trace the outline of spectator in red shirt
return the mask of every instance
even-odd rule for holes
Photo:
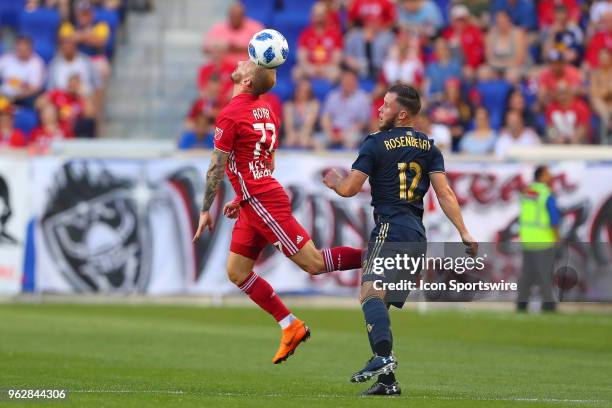
[[[14,129],[14,108],[7,99],[3,98],[0,101],[0,148],[4,147],[19,148],[25,147],[27,144],[27,139],[20,129]]]
[[[240,1],[235,1],[230,7],[228,11],[228,20],[216,24],[207,32],[203,50],[204,54],[209,56],[210,50],[218,45],[222,45],[227,52],[225,56],[226,61],[236,66],[238,62],[244,58],[248,44],[253,35],[264,28],[260,23],[245,16],[245,12],[244,7]]]
[[[271,108],[274,113],[279,119],[282,118],[283,109],[282,107],[282,103],[279,97],[275,94],[271,92],[267,92],[269,93],[264,94],[259,97],[269,104]]]
[[[559,81],[557,86],[553,101],[547,107],[545,116],[546,120],[548,142],[553,143],[570,144],[589,143],[591,139],[590,130],[590,125],[591,113],[586,103],[575,96],[570,87],[565,81]]]
[[[538,82],[538,99],[540,106],[544,106],[552,100],[552,96],[555,94],[557,85],[560,81],[564,82],[572,93],[576,94],[580,92],[582,88],[582,77],[580,71],[575,67],[566,63],[563,55],[556,50],[552,50],[548,56],[549,65],[541,71]]]
[[[327,16],[326,18],[327,26],[338,31],[342,32],[343,27],[340,12],[340,7],[337,0],[319,0],[324,4],[326,8]]]
[[[39,115],[40,121],[40,125],[32,131],[31,142],[41,154],[47,151],[51,143],[55,140],[61,140],[67,138],[65,131],[59,124],[56,108],[51,105],[47,105],[41,110]]]
[[[590,68],[596,68],[598,65],[598,59],[600,50],[605,48],[612,51],[612,11],[607,11],[602,17],[601,22],[602,30],[593,35],[587,46],[586,55],[585,59]]]
[[[462,53],[465,64],[467,65],[464,74],[468,77],[474,77],[474,70],[480,66],[484,60],[484,42],[483,35],[479,27],[470,21],[471,17],[469,11],[465,5],[457,4],[451,10],[451,25],[444,31],[443,36],[448,40],[453,52],[459,51]]]
[[[318,2],[313,5],[311,13],[311,25],[304,30],[301,34],[298,41],[297,62],[293,72],[294,77],[296,80],[304,78],[321,78],[334,82],[339,78],[343,43],[342,34],[339,30],[330,26],[327,20],[327,12],[325,4],[321,2]]]
[[[348,21],[351,26],[359,25],[363,26],[367,26],[371,23],[381,24],[386,28],[390,28],[395,24],[397,17],[397,12],[395,4],[390,0],[353,0],[348,9]]]
[[[581,14],[580,8],[577,0],[539,0],[537,5],[538,21],[540,29],[543,29],[552,26],[555,20],[555,8],[559,5],[564,5],[568,12],[570,21],[575,24],[578,24],[580,20]]]
[[[200,97],[192,103],[192,104],[184,124],[184,130],[192,130],[195,128],[196,120],[200,114],[210,117],[215,118],[227,101],[221,98],[221,85],[219,80],[215,75],[206,83],[205,87],[200,89]]]
[[[600,140],[602,144],[612,144],[612,134],[611,130],[612,118],[612,53],[606,49],[601,49],[599,57],[599,67],[590,73],[590,100],[593,108],[598,115],[601,121],[600,128]]]
[[[54,89],[43,95],[38,99],[36,104],[38,109],[42,110],[49,105],[54,106],[57,111],[59,119],[59,124],[67,137],[74,137],[74,136],[91,138],[95,136],[95,127],[94,110],[91,101],[84,96],[81,81],[79,75],[74,75],[70,79],[66,90],[58,89]]]
[[[219,100],[225,104],[231,99],[233,87],[233,83],[231,79],[231,74],[237,66],[225,59],[224,45],[212,45],[209,50],[209,62],[200,67],[198,77],[198,86],[201,92],[206,90],[209,82],[212,81],[216,82],[219,87]]]

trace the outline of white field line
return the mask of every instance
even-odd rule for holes
[[[152,394],[197,395],[213,397],[249,397],[280,398],[284,397],[293,398],[316,398],[320,399],[331,398],[355,398],[355,396],[335,394],[311,394],[267,393],[257,394],[259,393],[209,393],[187,392],[180,390],[123,390],[101,389],[88,389],[84,390],[69,390],[70,393],[113,394]],[[538,403],[542,402],[557,403],[592,404],[607,402],[605,400],[589,399],[572,399],[550,398],[505,397],[465,397],[443,396],[431,396],[401,395],[400,399],[427,400],[470,401],[502,401],[531,402]]]

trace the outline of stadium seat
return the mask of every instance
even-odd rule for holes
[[[359,82],[359,88],[369,93],[373,91],[376,85],[376,81],[375,81],[371,79],[360,79]]]
[[[293,96],[294,88],[294,84],[291,78],[291,73],[292,65],[286,63],[277,68],[277,79],[275,87],[273,89],[273,93],[275,93],[283,102],[289,99]]]
[[[17,30],[19,23],[19,17],[23,9],[24,9],[26,0],[0,0],[0,27],[11,27]]]
[[[333,88],[333,84],[329,81],[324,79],[312,79],[311,83],[314,96],[321,102],[325,102],[324,101],[327,95]]]
[[[109,25],[111,32],[105,51],[106,55],[109,59],[113,58],[117,32],[119,25],[119,15],[117,11],[103,8],[96,8],[95,13],[95,22],[105,22]]]
[[[451,1],[449,0],[435,0],[436,5],[438,6],[442,16],[444,24],[445,27],[449,25],[450,23],[450,15],[449,17],[450,9],[450,5]]]
[[[302,31],[308,26],[309,22],[308,16],[295,15],[282,13],[276,13],[274,17],[271,27],[272,28],[282,33],[287,40],[289,47],[289,54],[286,62],[289,66],[293,65],[296,59],[298,39]]]
[[[493,80],[495,81],[480,82],[475,86],[480,96],[480,101],[489,113],[491,127],[497,130],[499,130],[503,124],[506,104],[508,95],[511,90],[511,86],[508,82],[501,80]]]
[[[33,40],[34,49],[43,59],[47,64],[53,57],[56,49],[57,41],[57,35],[61,22],[59,13],[55,10],[44,8],[39,8],[33,11],[24,11],[20,14],[19,29],[20,34],[29,36]]]
[[[38,121],[36,112],[32,109],[25,108],[21,108],[16,111],[14,119],[14,127],[20,130],[29,137],[31,133],[37,125]]]
[[[276,4],[276,0],[242,0],[245,10],[247,16],[260,22],[266,27],[270,26],[272,22]]]
[[[284,0],[281,9],[285,13],[286,13],[304,16],[308,18],[310,16],[310,12],[312,7],[316,2],[316,0],[298,0],[300,1],[292,0]]]

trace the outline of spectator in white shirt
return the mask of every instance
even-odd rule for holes
[[[402,29],[398,35],[395,43],[390,49],[386,59],[383,64],[383,72],[386,83],[391,84],[399,81],[409,85],[418,86],[424,75],[424,68],[419,55],[420,48],[419,37]]]
[[[14,103],[26,107],[32,108],[35,98],[42,92],[45,78],[45,70],[44,63],[40,56],[34,53],[31,38],[24,36],[19,36],[16,42],[15,51],[5,55],[0,58],[0,77],[2,84],[0,88],[0,92]]]
[[[504,157],[512,146],[534,146],[540,144],[540,139],[534,130],[524,125],[522,116],[520,112],[511,110],[506,115],[506,127],[501,132],[495,146],[495,152],[498,157]]]
[[[371,108],[371,103],[369,95],[359,87],[357,75],[354,71],[349,70],[345,70],[342,74],[339,87],[328,93],[323,107],[321,119],[321,126],[327,138],[327,147],[333,149],[352,148],[356,147],[360,143],[369,123]]]
[[[449,127],[443,124],[434,124],[431,120],[430,115],[426,113],[421,113],[416,118],[415,128],[422,132],[431,139],[433,139],[436,146],[444,153],[449,153],[451,149],[452,141],[451,133]]]
[[[78,45],[74,36],[67,36],[60,39],[60,43],[59,52],[52,60],[49,66],[48,81],[48,88],[67,90],[69,79],[76,75],[81,79],[83,93],[89,97],[93,92],[102,87],[102,81],[97,71],[88,56],[78,51]]]

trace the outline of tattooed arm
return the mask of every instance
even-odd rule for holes
[[[225,167],[229,154],[214,148],[211,160],[207,173],[206,186],[199,221],[199,225],[194,237],[194,242],[200,237],[206,228],[213,230],[212,218],[210,217],[209,210],[217,193],[219,186],[223,179]]]

